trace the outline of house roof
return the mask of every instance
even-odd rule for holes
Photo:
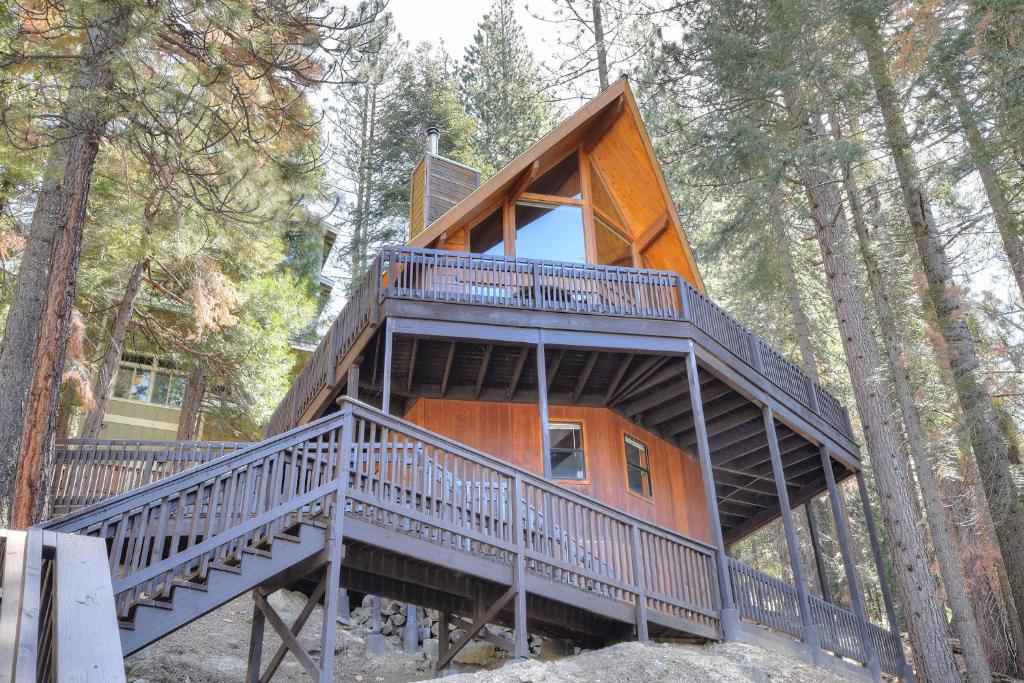
[[[409,241],[409,247],[427,247],[433,245],[450,231],[469,224],[494,209],[495,203],[533,178],[541,171],[580,144],[596,144],[622,116],[630,117],[639,135],[641,149],[639,153],[648,162],[664,203],[670,227],[675,230],[682,246],[682,258],[692,283],[704,292],[704,286],[669,190],[627,80],[623,77],[587,103]]]

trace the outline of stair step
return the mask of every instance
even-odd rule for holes
[[[173,603],[169,600],[161,600],[146,598],[140,598],[135,600],[135,606],[147,606],[167,610],[173,610]]]
[[[128,630],[134,630],[135,626],[134,621],[122,620],[119,619],[118,622],[119,629]]]
[[[177,578],[172,580],[172,586],[201,591],[205,592],[209,589],[206,584],[186,580],[186,579]]]
[[[302,542],[300,536],[296,534],[290,534],[282,532],[276,532],[272,535],[274,539],[278,539],[294,543]]]
[[[263,549],[251,547],[246,547],[248,548],[243,549],[243,553],[248,554],[254,555],[267,558],[271,558],[272,554],[270,550]]]
[[[208,568],[235,574],[242,574],[242,569],[239,565],[227,564],[220,562],[211,562]]]

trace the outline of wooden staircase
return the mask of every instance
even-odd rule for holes
[[[315,680],[331,680],[335,619],[325,619],[318,662],[294,637],[321,599],[327,614],[335,613],[339,585],[439,610],[447,622],[468,630],[459,647],[489,622],[513,626],[515,639],[501,644],[515,656],[527,656],[527,612],[530,632],[577,639],[591,646],[635,633],[642,639],[654,636],[713,638],[720,636],[714,550],[706,545],[650,525],[445,438],[354,401],[344,401],[339,412],[50,521],[41,530],[54,536],[85,535],[104,541],[122,653],[131,654],[248,591],[255,601],[249,680],[269,680],[287,651],[295,656]],[[277,588],[290,585],[314,586],[299,621],[288,626],[265,599]],[[269,622],[284,643],[261,673],[263,627]],[[447,661],[456,651],[449,648],[440,659]],[[98,469],[94,477],[115,476]]]

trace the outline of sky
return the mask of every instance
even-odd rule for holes
[[[490,0],[458,0],[437,2],[428,0],[390,0],[388,7],[394,18],[398,31],[413,45],[426,40],[435,44],[442,42],[452,57],[461,59],[465,48],[471,43],[478,24],[491,5]],[[546,0],[531,0],[528,11],[523,2],[516,2],[517,17],[522,25],[531,49],[539,60],[544,60],[552,53],[557,31],[552,24],[535,19],[530,13],[550,15],[550,3]]]

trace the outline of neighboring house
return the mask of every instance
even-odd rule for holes
[[[100,439],[157,440],[172,440],[176,438],[187,374],[167,360],[141,349],[130,349],[123,353],[114,381],[114,387],[106,407]],[[231,432],[227,427],[201,413],[196,438],[218,439]],[[290,344],[296,357],[296,372],[303,366],[316,344],[295,338]],[[327,302],[334,284],[333,280],[320,272],[318,276],[320,309]],[[330,227],[324,232],[321,270],[325,264],[338,234]],[[209,398],[214,401],[217,395],[214,389]]]
[[[61,444],[51,493],[56,509],[73,512],[44,526],[50,531],[101,536],[99,566],[110,564],[122,654],[129,655],[233,598],[251,591],[255,603],[248,680],[267,680],[288,650],[316,680],[331,681],[334,619],[327,619],[317,650],[296,637],[316,601],[337,610],[340,587],[439,610],[439,670],[477,634],[519,658],[529,655],[528,634],[567,638],[588,649],[626,638],[747,641],[866,677],[913,677],[906,663],[850,418],[837,399],[708,299],[629,86],[621,79],[482,185],[475,171],[437,155],[436,132],[413,180],[409,244],[382,249],[272,416],[264,440],[254,444]],[[811,581],[801,564],[793,515],[826,495],[845,569],[845,595],[830,595],[827,581]],[[887,627],[868,622],[839,482],[856,481],[884,599]],[[792,583],[750,568],[729,555],[729,547],[779,519],[786,533]],[[310,601],[293,627],[287,626],[264,597],[283,585],[305,591]],[[268,623],[285,643],[263,671],[263,632]],[[809,515],[816,575],[825,574],[813,517]],[[483,628],[489,622],[513,628],[510,639]],[[411,619],[407,637],[414,644],[419,628]]]

